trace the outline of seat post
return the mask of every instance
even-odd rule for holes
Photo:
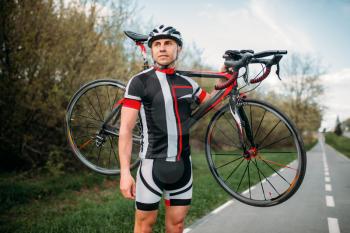
[[[144,64],[143,65],[143,69],[145,70],[149,68],[149,64],[148,63],[146,49],[144,43],[140,42],[136,42],[136,45],[140,48],[143,59]]]

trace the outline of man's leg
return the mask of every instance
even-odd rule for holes
[[[190,207],[189,205],[185,206],[166,206],[166,214],[165,219],[166,229],[166,233],[182,233],[184,228],[184,221]]]
[[[135,220],[134,233],[151,233],[152,231],[153,226],[156,222],[158,210],[148,211],[136,210],[135,215]]]

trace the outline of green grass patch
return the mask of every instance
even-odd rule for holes
[[[123,198],[119,191],[119,177],[107,177],[92,172],[84,174],[73,174],[55,178],[46,177],[17,180],[7,175],[0,176],[0,197],[2,201],[2,210],[0,214],[0,232],[32,232],[39,233],[56,232],[60,233],[79,232],[109,232],[128,233],[133,231],[134,215],[134,202]],[[187,226],[225,202],[231,198],[215,181],[208,167],[204,154],[192,154],[194,179],[192,205],[186,220]],[[164,223],[165,214],[163,200],[162,202],[154,232],[165,232]],[[259,163],[266,176],[270,175],[273,171]],[[242,184],[242,190],[248,187],[246,179]],[[283,158],[278,163],[288,163],[289,159]],[[239,174],[235,174],[233,180],[240,180]],[[265,155],[265,158],[273,159],[275,155]],[[257,176],[251,182],[259,181]],[[276,170],[279,166],[271,164]],[[243,173],[243,167],[239,172]]]
[[[133,231],[134,216],[134,202],[123,198],[120,193],[118,185],[119,181],[119,177],[106,178],[95,173],[91,172],[86,174],[67,175],[55,178],[45,177],[29,179],[11,179],[8,174],[2,175],[0,179],[0,199],[6,202],[1,204],[0,221],[0,232],[36,232],[34,233],[47,232],[116,232],[120,233],[125,232],[129,233]],[[186,225],[190,224],[210,211],[231,198],[225,191],[221,189],[212,176],[210,172],[203,154],[192,155],[194,167],[194,189],[192,205],[188,216],[186,219]],[[164,225],[164,221],[165,215],[163,202],[162,202],[154,232],[165,232]]]
[[[326,133],[325,135],[326,143],[328,144],[349,158],[350,158],[350,138],[343,136],[337,136],[336,134],[332,133]]]

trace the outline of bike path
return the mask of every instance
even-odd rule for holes
[[[307,171],[303,183],[299,190],[295,195],[285,202],[279,205],[271,207],[252,207],[235,200],[234,199],[223,206],[217,209],[187,228],[184,232],[197,233],[234,233],[238,233],[242,232],[247,233],[307,233],[327,233],[350,232],[350,195],[350,160],[340,154],[330,147],[324,144],[324,140],[321,134],[319,142],[307,155],[308,160]],[[332,199],[334,206],[332,206]]]

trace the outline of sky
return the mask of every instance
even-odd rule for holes
[[[208,65],[219,68],[223,62],[222,55],[226,49],[251,49],[258,51],[273,49],[286,49],[290,53],[308,54],[319,60],[325,72],[320,78],[325,88],[325,93],[320,100],[326,107],[321,129],[325,127],[330,130],[334,127],[338,115],[341,121],[350,117],[350,57],[350,0],[320,0],[316,1],[306,0],[283,1],[279,0],[222,0],[218,1],[208,0],[178,0],[174,1],[154,0],[138,0],[137,5],[139,9],[138,13],[145,21],[155,23],[143,29],[143,33],[150,31],[154,26],[161,24],[173,25],[182,33],[185,44],[195,43],[203,51],[202,58]],[[282,85],[275,81],[271,79],[272,85]],[[266,82],[270,82],[267,78]]]
[[[174,1],[154,0],[135,0],[137,12],[133,17],[136,22],[137,27],[127,29],[146,34],[156,26],[163,24],[172,25],[180,31],[184,40],[184,47],[194,44],[203,51],[201,60],[215,69],[219,69],[223,61],[222,54],[229,49],[252,49],[257,52],[265,50],[278,49],[287,49],[289,55],[295,53],[309,55],[320,61],[321,66],[325,72],[320,78],[325,88],[325,94],[320,98],[321,104],[325,107],[323,119],[320,129],[326,128],[330,131],[334,128],[337,116],[342,121],[350,117],[350,57],[350,0],[224,0],[178,0]],[[263,83],[278,90],[282,88],[282,83],[278,82],[276,77],[268,77]],[[101,13],[109,15],[109,7],[101,7]],[[77,0],[63,0],[67,2],[72,2]]]

